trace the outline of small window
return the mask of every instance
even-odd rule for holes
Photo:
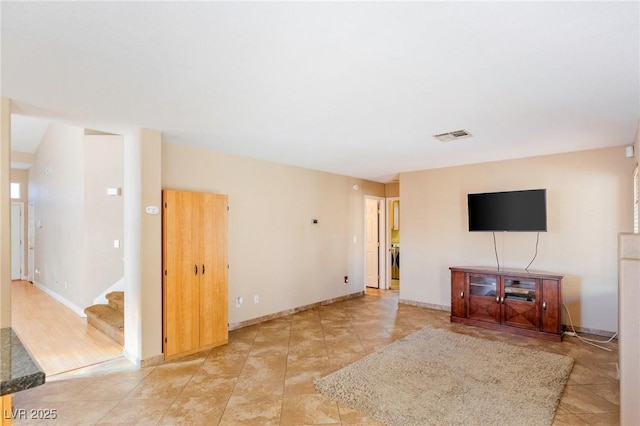
[[[13,199],[19,199],[21,198],[20,189],[20,183],[11,182],[10,193],[10,198]]]

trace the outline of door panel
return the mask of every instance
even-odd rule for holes
[[[560,293],[560,283],[556,280],[545,280],[542,281],[542,301],[543,309],[541,317],[542,317],[542,331],[552,333],[560,333],[562,328],[561,307],[559,303],[562,299]]]
[[[177,191],[163,191],[163,198],[164,212],[163,219],[164,245],[163,249],[164,265],[164,291],[163,298],[164,302],[165,352],[166,356],[189,351],[198,347],[199,343],[198,321],[194,314],[198,312],[198,287],[194,285],[195,265],[191,260],[195,251],[193,234],[192,193]]]
[[[538,316],[536,308],[537,307],[536,303],[516,301],[505,301],[503,306],[504,312],[504,323],[508,325],[512,326],[537,330],[538,324],[537,320]]]
[[[379,251],[380,247],[379,240],[379,201],[371,199],[366,199],[365,224],[365,247],[366,251],[365,256],[365,268],[366,272],[365,283],[367,287],[379,288]]]
[[[201,263],[204,267],[199,279],[200,283],[200,346],[208,346],[228,342],[228,304],[227,287],[228,265],[227,242],[227,204],[227,196],[216,194],[198,194],[202,196],[200,203],[202,214],[199,228],[202,235],[198,235],[201,242],[200,253]]]
[[[538,330],[538,320],[539,316],[537,299],[539,294],[539,287],[538,280],[534,279],[520,279],[507,277],[503,277],[503,322],[507,325],[535,330]]]
[[[484,321],[488,322],[499,323],[500,313],[500,305],[494,298],[469,296],[469,319]]]
[[[452,304],[451,309],[451,315],[457,317],[466,317],[466,307],[465,298],[468,297],[465,290],[465,274],[461,272],[452,272],[451,301]]]

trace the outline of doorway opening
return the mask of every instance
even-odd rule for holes
[[[24,204],[21,202],[12,202],[11,205],[11,280],[18,280],[23,279],[23,275],[25,270],[24,263],[24,214],[23,216]]]
[[[387,257],[388,271],[389,272],[388,277],[389,288],[393,290],[399,290],[400,286],[400,202],[399,198],[396,197],[387,199],[387,208],[388,216],[387,229],[389,245],[389,256]]]
[[[365,216],[364,220],[365,226],[364,240],[365,248],[365,288],[370,288],[387,289],[386,258],[383,247],[386,247],[386,234],[383,230],[385,229],[386,217],[384,205],[384,197],[365,196]]]

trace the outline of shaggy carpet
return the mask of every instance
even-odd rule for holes
[[[495,424],[548,425],[552,423],[557,406],[573,366],[573,358],[450,332],[445,330],[427,327],[315,382],[316,389],[321,393],[388,425],[435,425],[448,424],[481,425]]]

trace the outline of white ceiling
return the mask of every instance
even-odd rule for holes
[[[640,117],[640,3],[634,2],[93,2],[1,2],[2,96],[15,100],[15,112],[117,133],[140,127],[161,130],[165,140],[207,147],[211,149],[384,182],[405,171],[630,144]],[[465,128],[474,136],[443,144],[431,135]]]

